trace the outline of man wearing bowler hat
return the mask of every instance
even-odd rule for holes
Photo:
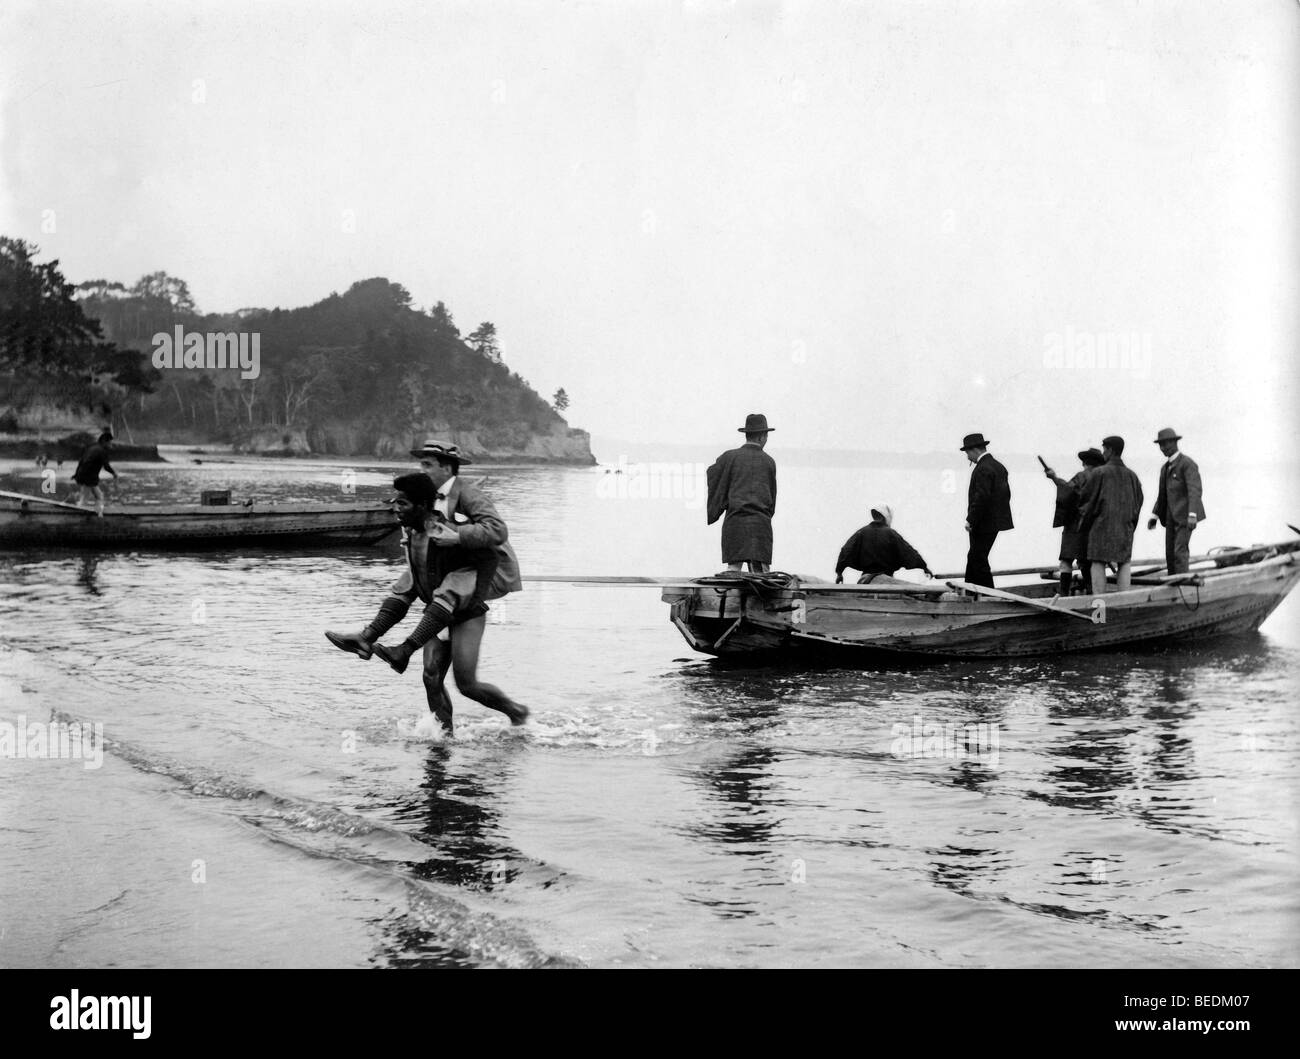
[[[726,514],[722,529],[722,559],[729,570],[738,571],[747,562],[751,572],[767,572],[772,561],[773,541],[771,520],[774,514],[776,497],[776,465],[772,457],[763,451],[771,429],[764,414],[750,413],[739,431],[745,434],[745,444],[723,453],[707,471],[707,524],[711,525]]]
[[[1166,529],[1166,552],[1167,574],[1187,573],[1189,568],[1191,533],[1206,516],[1202,502],[1202,484],[1198,466],[1192,459],[1179,451],[1178,442],[1182,437],[1169,427],[1160,430],[1155,441],[1166,459],[1161,471],[1156,504],[1147,525],[1148,530],[1153,529],[1158,521]]]
[[[1082,542],[1079,530],[1079,509],[1084,487],[1090,472],[1105,462],[1102,452],[1095,447],[1077,452],[1082,468],[1068,481],[1057,476],[1052,468],[1044,467],[1045,476],[1055,484],[1057,491],[1053,527],[1062,527],[1062,533],[1058,572],[1061,596],[1070,596],[1072,587],[1074,560],[1078,560],[1085,595],[1091,593],[1090,564],[1081,550]]]
[[[989,554],[999,532],[1014,528],[1011,514],[1008,472],[987,450],[990,443],[979,433],[965,435],[961,448],[973,465],[968,492],[968,510],[965,527],[969,537],[969,548],[964,580],[969,583],[991,588],[995,587],[989,562]]]
[[[471,461],[454,446],[431,440],[411,453],[421,461],[422,471],[397,477],[394,484],[407,568],[391,588],[376,617],[359,634],[325,633],[332,644],[365,660],[375,653],[399,673],[404,672],[413,653],[423,650],[423,675],[429,707],[446,732],[452,730],[452,705],[443,682],[450,667],[461,694],[507,716],[513,725],[524,725],[530,711],[476,675],[488,601],[521,588],[513,551],[506,552],[508,531],[492,503],[477,487],[458,479],[460,466]],[[426,605],[419,624],[403,642],[390,646],[375,642],[403,618],[417,598]]]

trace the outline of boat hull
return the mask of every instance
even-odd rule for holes
[[[398,529],[391,509],[385,505],[348,505],[317,503],[242,506],[146,505],[112,508],[99,518],[90,509],[77,509],[6,499],[0,502],[0,546],[23,549],[42,547],[115,548],[138,546],[183,548],[281,544],[342,545],[375,543]]]
[[[917,587],[915,593],[898,586],[874,592],[871,586],[835,586],[797,582],[784,589],[757,588],[743,581],[669,587],[663,594],[673,622],[696,650],[719,656],[842,649],[918,657],[981,658],[1037,656],[1239,634],[1257,629],[1300,579],[1300,565],[1291,553],[1229,570],[1211,571],[1180,584],[1157,584],[1104,595],[1051,601],[1046,587],[1024,586],[1026,604]]]

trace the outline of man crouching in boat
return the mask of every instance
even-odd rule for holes
[[[442,460],[435,471],[407,474],[394,479],[396,511],[401,524],[408,568],[394,584],[373,621],[357,634],[325,633],[332,644],[365,660],[375,653],[399,673],[404,672],[412,655],[423,648],[424,680],[430,709],[445,730],[452,730],[452,706],[443,683],[448,668],[452,668],[458,690],[465,696],[507,716],[513,725],[524,725],[530,711],[512,700],[498,688],[477,679],[478,654],[486,622],[487,601],[519,586],[502,584],[497,578],[501,547],[508,531],[489,500],[473,486],[455,480],[462,458],[454,448],[438,446]],[[375,642],[402,619],[417,597],[427,605],[417,626],[403,642],[392,647]],[[447,629],[448,642],[438,638]]]
[[[847,568],[862,570],[858,584],[895,581],[894,574],[900,568],[921,569],[927,577],[934,577],[924,559],[892,526],[893,511],[889,505],[881,504],[871,509],[872,522],[855,532],[842,547],[836,564],[836,584],[843,583],[843,571]]]

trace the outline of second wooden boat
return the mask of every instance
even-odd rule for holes
[[[12,492],[0,492],[0,546],[28,548],[51,546],[105,548],[139,546],[160,547],[199,547],[284,544],[336,545],[376,543],[398,528],[392,508],[384,504],[336,503],[254,503],[231,505],[113,505],[100,518],[92,509]]]

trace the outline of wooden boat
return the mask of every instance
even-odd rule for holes
[[[662,599],[670,605],[670,619],[693,648],[710,655],[727,656],[813,649],[863,649],[897,655],[973,658],[1028,656],[1210,637],[1256,630],[1300,578],[1300,539],[1198,557],[1189,573],[1163,576],[1163,562],[1158,569],[1135,575],[1130,590],[1059,598],[1055,582],[987,589],[942,575],[935,582],[843,585],[785,574],[725,574],[663,585]]]
[[[0,490],[0,546],[29,548],[46,546],[111,547],[147,546],[206,547],[221,545],[298,543],[316,545],[367,544],[379,541],[398,529],[392,508],[385,504],[297,503],[271,504],[260,501],[234,505],[111,505],[100,518],[93,509]]]

